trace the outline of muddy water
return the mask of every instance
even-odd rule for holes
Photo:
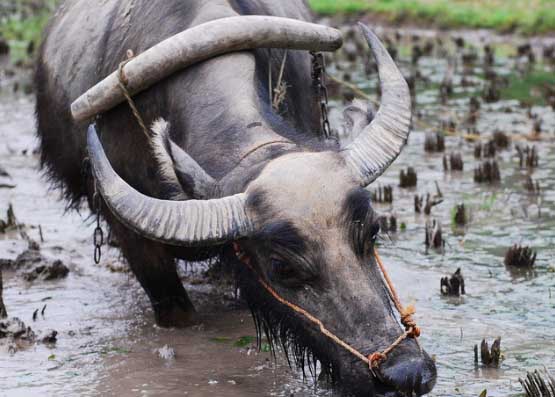
[[[460,173],[443,173],[442,154],[424,154],[424,132],[445,117],[463,118],[473,87],[443,107],[438,104],[437,90],[420,86],[416,106],[422,115],[401,158],[375,184],[394,185],[394,205],[376,205],[379,211],[395,214],[407,229],[390,235],[381,242],[381,253],[404,301],[417,303],[417,320],[423,329],[422,344],[436,357],[439,373],[437,386],[431,396],[476,396],[485,388],[491,396],[517,396],[522,394],[517,380],[528,370],[546,367],[555,372],[555,250],[554,246],[555,204],[555,114],[544,106],[532,108],[543,120],[543,140],[535,143],[539,149],[540,167],[532,171],[519,169],[514,147],[497,155],[503,181],[496,187],[476,185],[472,179],[474,166],[473,145],[456,136],[446,138],[447,151],[462,151],[466,170]],[[62,259],[71,269],[67,278],[61,281],[26,283],[15,273],[4,274],[4,296],[9,315],[19,317],[40,334],[51,328],[59,332],[55,348],[40,344],[12,355],[0,346],[0,396],[73,395],[171,396],[291,396],[334,395],[330,391],[314,388],[311,382],[303,383],[299,374],[288,369],[280,355],[275,362],[268,353],[255,351],[249,342],[254,333],[249,313],[232,300],[232,288],[211,289],[210,285],[193,280],[202,269],[188,270],[186,279],[204,313],[202,325],[185,330],[157,329],[145,295],[120,260],[116,248],[104,253],[102,265],[93,265],[91,244],[92,226],[87,211],[65,213],[57,191],[48,191],[46,182],[39,175],[35,146],[32,98],[4,94],[0,98],[0,164],[12,175],[8,182],[17,186],[13,189],[0,189],[0,213],[3,217],[9,202],[31,238],[40,242],[39,224],[44,238],[41,248],[43,256]],[[515,101],[482,106],[478,128],[485,137],[498,127],[510,135],[521,136],[532,130],[532,123]],[[444,202],[432,210],[432,216],[442,223],[447,241],[445,253],[426,252],[424,245],[424,226],[429,217],[413,213],[413,194],[435,193],[435,181],[443,192]],[[504,251],[514,243],[529,244],[539,252],[535,272],[525,275],[510,274],[503,265]],[[499,370],[474,367],[473,346],[484,338],[491,339],[502,336],[503,362]],[[439,279],[461,267],[467,282],[467,295],[462,298],[441,298],[439,291]],[[13,258],[28,246],[16,232],[0,238],[0,258]],[[422,58],[420,72],[434,81],[441,81],[447,64],[443,60]],[[471,223],[463,230],[451,228],[451,209],[461,201],[471,210]],[[414,189],[398,189],[398,171],[411,165],[418,171],[418,186]],[[525,191],[522,184],[529,171],[543,189],[538,199]],[[367,83],[362,70],[354,70],[353,80],[370,92],[375,82]],[[32,313],[46,305],[45,315],[32,320]],[[511,68],[509,60],[499,62],[499,70]],[[337,109],[341,106],[338,101],[331,105]],[[509,105],[513,113],[503,111]]]

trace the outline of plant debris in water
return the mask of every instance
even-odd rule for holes
[[[57,338],[58,332],[55,330],[47,330],[44,334],[40,339],[41,343],[49,345],[53,345],[57,342]]]
[[[539,159],[538,153],[535,145],[523,147],[517,144],[516,149],[519,160],[519,165],[521,169],[525,167],[530,168],[534,168],[538,167]]]
[[[536,370],[532,372],[528,372],[525,379],[519,378],[519,381],[523,388],[525,392],[527,397],[555,397],[555,379],[546,368],[541,374],[540,371]]]
[[[443,167],[445,172],[450,171],[463,171],[464,167],[464,165],[462,155],[459,151],[455,153],[450,153],[449,156],[444,156],[443,159]]]
[[[523,246],[515,244],[510,248],[506,251],[504,262],[506,267],[523,268],[532,268],[536,262],[537,253],[527,246]]]
[[[495,157],[496,151],[496,146],[495,141],[491,140],[484,143],[478,142],[475,144],[474,151],[474,157],[478,159],[485,158],[490,158]]]
[[[445,244],[445,242],[443,238],[441,224],[435,219],[426,221],[425,238],[425,244],[426,248],[431,248],[443,251]]]
[[[6,216],[6,220],[0,219],[0,233],[6,233],[6,232],[11,230],[17,228],[18,225],[14,210],[12,204],[10,203],[7,210]]]
[[[440,290],[442,295],[447,296],[456,296],[465,295],[465,282],[460,268],[458,268],[452,276],[448,277],[442,277],[440,284]]]
[[[397,232],[397,218],[393,214],[388,216],[384,215],[379,217],[380,231],[386,233],[393,233]]]
[[[466,208],[464,204],[465,203],[461,203],[456,205],[454,209],[453,219],[453,223],[458,226],[464,226],[466,225],[468,221],[468,217]]]
[[[436,132],[432,133],[426,133],[425,139],[424,148],[426,152],[441,152],[445,151],[445,138],[443,134]]]
[[[494,143],[496,148],[500,150],[505,149],[507,149],[510,145],[510,139],[507,134],[499,130],[497,130],[493,133],[492,140]]]
[[[477,183],[489,183],[491,184],[500,182],[501,178],[500,173],[498,162],[495,160],[486,160],[474,170],[474,181]]]
[[[426,215],[430,215],[432,208],[442,203],[443,201],[443,197],[437,194],[433,196],[429,193],[427,193],[424,201],[424,195],[414,195],[414,204],[415,212],[418,213],[424,212]]]
[[[175,359],[176,355],[175,350],[167,344],[162,347],[156,350],[157,355],[162,359],[167,361]]]
[[[535,195],[538,195],[541,191],[541,189],[539,181],[534,181],[533,178],[529,175],[528,174],[524,183],[524,188],[529,192]]]
[[[413,167],[408,167],[407,170],[401,170],[400,175],[400,187],[405,188],[416,187],[417,183],[417,174]]]
[[[501,357],[501,338],[499,337],[494,340],[490,349],[487,340],[483,339],[480,346],[480,360],[482,365],[486,367],[494,368],[498,368],[500,363]],[[474,345],[474,350],[475,364],[478,365],[478,345]]]
[[[375,203],[392,203],[393,201],[393,188],[391,185],[387,185],[383,186],[379,185],[378,188],[372,191],[372,201]]]

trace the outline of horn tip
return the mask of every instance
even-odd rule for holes
[[[367,34],[369,33],[373,33],[371,29],[365,23],[361,21],[360,21],[356,23],[362,31],[362,32]]]
[[[87,133],[87,143],[89,147],[89,152],[91,148],[97,146],[99,141],[97,132],[97,128],[95,124],[96,123],[92,123],[88,126]]]
[[[364,23],[362,22],[358,22],[358,25],[369,44],[370,44],[373,48],[375,44],[379,43],[379,39],[375,33]]]

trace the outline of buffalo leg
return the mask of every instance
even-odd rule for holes
[[[163,327],[175,327],[191,325],[195,322],[195,310],[178,276],[174,257],[169,254],[167,248],[158,243],[143,238],[126,228],[118,221],[111,218],[109,222],[113,232],[133,272],[150,299],[155,315],[156,323]]]

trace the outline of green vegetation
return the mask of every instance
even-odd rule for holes
[[[387,18],[392,23],[411,22],[416,24],[431,23],[443,28],[457,27],[480,28],[489,28],[504,32],[517,31],[528,34],[545,33],[555,31],[555,0],[491,0],[487,1],[477,0],[309,0],[310,5],[316,12],[324,15],[368,12]]]
[[[220,343],[231,343],[232,341],[234,347],[244,348],[249,347],[255,345],[257,340],[255,336],[242,336],[233,342],[233,340],[228,337],[217,337],[209,339],[213,342]],[[266,353],[271,352],[271,348],[270,344],[266,342],[262,342],[260,346],[260,351]]]
[[[42,32],[51,14],[55,7],[57,0],[17,0],[4,9],[0,15],[0,38],[8,43],[10,49],[11,57],[14,62],[27,59],[34,51],[40,42]]]
[[[210,341],[217,343],[227,343],[231,342],[231,338],[227,337],[212,337],[214,338],[210,338]]]
[[[543,92],[546,86],[551,86],[555,85],[555,75],[552,71],[544,70],[535,70],[522,76],[516,74],[512,74],[508,76],[509,85],[501,90],[501,99],[516,99],[522,102],[532,104],[545,105],[545,96]]]
[[[241,347],[243,348],[251,345],[255,343],[256,343],[256,337],[252,336],[243,336],[239,338],[234,344],[237,347]]]
[[[234,344],[234,346],[243,348],[251,346],[256,344],[256,337],[252,336],[243,336],[238,339]],[[268,342],[263,342],[260,347],[260,351],[265,353],[270,352],[271,352],[271,347]]]
[[[497,199],[497,195],[496,193],[492,193],[492,194],[485,197],[483,202],[480,206],[480,210],[486,211],[489,212],[492,210],[495,203]]]

